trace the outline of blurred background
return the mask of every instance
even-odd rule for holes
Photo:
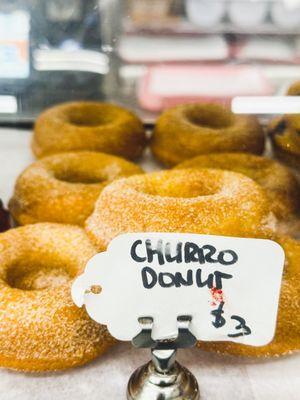
[[[157,114],[167,107],[185,102],[206,101],[229,103],[235,95],[270,95],[285,94],[289,84],[300,78],[300,0],[46,0],[0,0],[0,124],[29,125],[45,107],[61,102],[82,99],[113,101],[132,109],[140,115],[146,124],[153,122]]]

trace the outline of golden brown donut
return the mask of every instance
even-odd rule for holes
[[[251,235],[251,233],[264,232],[274,228],[276,221],[270,210],[269,202],[262,188],[248,177],[234,172],[210,169],[190,169],[185,170],[173,170],[158,172],[121,179],[112,183],[103,190],[96,203],[94,213],[86,220],[86,231],[99,250],[104,250],[112,239],[121,233],[132,232],[181,232],[238,236]]]
[[[300,96],[300,81],[296,81],[290,85],[286,94],[289,96]]]
[[[172,166],[198,155],[217,152],[247,152],[259,154],[263,153],[265,140],[263,131],[256,118],[252,116],[247,116],[235,115],[228,109],[216,104],[207,104],[198,103],[182,105],[172,108],[166,111],[158,118],[151,142],[151,148],[155,157],[164,164],[168,166]]]
[[[276,118],[274,121],[276,125],[280,120],[281,124],[284,122],[286,126],[287,130],[298,131],[300,130],[300,118],[299,114],[287,114],[280,118]],[[300,81],[296,81],[288,88],[287,95],[290,96],[299,96],[300,94]],[[272,122],[271,125],[272,127]]]
[[[281,117],[277,117],[271,121],[268,127],[268,131],[270,135],[275,156],[283,162],[295,168],[300,168],[300,113],[298,114],[287,114]],[[295,81],[289,88],[286,95],[292,96],[296,96],[300,95],[300,81]]]
[[[87,262],[96,252],[82,229],[78,227],[56,224],[49,224],[43,223],[16,228],[0,234],[0,366],[17,370],[32,371],[46,371],[63,369],[81,365],[93,359],[105,351],[114,341],[105,328],[91,320],[84,309],[79,308],[73,304],[70,293],[72,281],[78,274],[82,273]]]
[[[291,85],[289,87],[287,93],[287,95],[292,96],[299,96],[300,94],[300,81],[297,81],[295,82]]]
[[[198,347],[205,350],[214,351],[225,354],[237,355],[255,357],[264,357],[285,355],[300,350],[300,303],[299,299],[300,283],[300,270],[299,266],[300,252],[300,242],[294,240],[288,237],[265,237],[276,241],[282,246],[285,252],[286,259],[282,285],[280,299],[276,331],[274,339],[270,344],[260,347],[256,347],[229,342],[198,342]]]
[[[266,194],[270,200],[271,209],[278,218],[283,219],[287,219],[294,214],[299,213],[300,209],[300,186],[295,176],[289,169],[277,162],[268,158],[245,153],[216,153],[214,154],[202,155],[186,161],[176,166],[175,169],[198,168],[218,168],[240,173],[249,177],[258,183],[265,190]]]
[[[296,115],[290,115],[277,118],[271,121],[268,126],[268,132],[270,136],[272,144],[274,155],[281,161],[294,168],[299,169],[300,167],[300,118],[299,121],[299,131],[297,131],[295,123],[299,117]],[[294,118],[292,122],[292,118]]]
[[[9,208],[16,222],[22,225],[40,222],[55,222],[78,225],[82,225],[88,216],[92,213],[95,202],[104,187],[115,179],[141,173],[141,168],[134,164],[118,157],[102,153],[92,152],[77,152],[73,153],[61,153],[44,158],[30,165],[19,177],[16,183],[13,197],[9,203]]]
[[[39,157],[62,152],[87,150],[103,152],[118,155],[130,159],[135,159],[141,155],[146,144],[146,137],[142,122],[131,112],[119,106],[113,104],[94,102],[73,102],[58,105],[48,109],[41,114],[36,121],[32,143],[32,148],[35,155]]]

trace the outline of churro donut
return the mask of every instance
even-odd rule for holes
[[[105,328],[90,319],[84,309],[79,308],[73,304],[70,293],[72,281],[78,274],[82,273],[87,262],[96,252],[83,230],[78,227],[56,224],[36,224],[12,229],[0,235],[0,366],[18,370],[31,371],[48,371],[68,368],[84,364],[104,352],[114,341]]]
[[[216,104],[190,104],[178,106],[165,111],[158,119],[151,142],[151,148],[154,155],[158,160],[168,166],[173,166],[187,159],[203,154],[218,152],[247,152],[259,154],[263,153],[265,140],[263,131],[255,117],[251,116],[239,116],[234,114],[228,109]]]
[[[275,337],[272,342],[264,346],[256,347],[229,342],[198,342],[198,346],[204,350],[215,351],[220,353],[256,357],[264,357],[284,355],[300,350],[300,304],[299,300],[300,280],[300,270],[299,266],[300,252],[300,242],[287,237],[276,237],[265,237],[274,240],[282,246],[285,252],[286,259],[283,277]]]
[[[112,104],[93,102],[73,102],[55,106],[43,112],[38,118],[35,125],[32,143],[32,148],[35,155],[39,157],[62,152],[86,150],[103,152],[118,155],[130,159],[135,159],[141,155],[146,144],[146,137],[142,122],[133,113],[119,106]]]
[[[273,119],[268,126],[268,132],[271,138],[274,154],[278,159],[294,168],[300,168],[300,114],[287,114],[283,116]],[[289,88],[286,95],[293,96],[300,96],[300,81],[295,81]]]
[[[294,115],[290,115],[277,118],[271,121],[268,127],[268,132],[270,136],[272,144],[274,155],[281,161],[292,167],[299,169],[300,167],[300,118],[298,114]],[[299,128],[297,131],[297,122],[299,124]]]
[[[214,154],[202,155],[186,161],[176,166],[175,169],[198,168],[217,168],[237,172],[246,175],[258,183],[265,191],[267,196],[270,200],[271,209],[278,218],[285,219],[300,211],[300,186],[295,176],[289,169],[277,162],[268,158],[245,153],[216,153]]]
[[[300,94],[300,81],[297,81],[295,82],[291,85],[289,87],[287,93],[287,95],[292,96],[299,96]]]
[[[40,222],[55,222],[78,225],[82,225],[86,219],[93,211],[94,204],[103,188],[109,183],[115,179],[141,173],[141,168],[134,164],[118,157],[102,153],[92,152],[76,152],[74,153],[61,153],[44,158],[30,165],[19,177],[15,186],[14,194],[9,203],[9,208],[16,222],[22,225]]]
[[[236,236],[244,236],[274,228],[275,219],[270,210],[269,203],[262,188],[248,177],[234,172],[210,169],[190,169],[185,170],[174,170],[158,172],[121,179],[112,183],[103,190],[96,203],[94,212],[86,221],[86,231],[99,250],[104,250],[112,239],[117,235],[128,232],[182,232]]]

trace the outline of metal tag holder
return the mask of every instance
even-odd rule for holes
[[[151,361],[137,369],[132,375],[128,383],[127,392],[127,400],[200,400],[198,384],[193,374],[188,370],[176,361],[176,357],[177,349],[193,347],[198,339],[188,330],[193,317],[184,315],[177,318],[178,332],[177,336],[166,340],[154,341],[151,336],[154,322],[152,317],[143,317],[138,319],[141,326],[141,331],[132,341],[133,346],[137,348],[151,348],[151,353],[152,357]]]

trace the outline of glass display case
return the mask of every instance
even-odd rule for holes
[[[119,73],[125,102],[129,101],[149,121],[153,120],[153,116],[167,107],[184,102],[203,101],[215,101],[229,104],[234,96],[253,95],[261,96],[286,93],[287,87],[300,77],[300,2],[291,0],[173,0],[152,2],[131,0],[127,2],[127,10],[123,18],[123,31],[117,49],[121,64]]]
[[[299,299],[300,211],[300,0],[0,0],[0,199],[0,400],[100,400],[124,398],[129,374],[145,362],[146,353],[120,341],[132,340],[134,347],[151,347],[153,364],[147,364],[163,377],[155,380],[169,394],[148,397],[138,384],[131,385],[139,375],[146,382],[143,366],[130,382],[126,399],[199,399],[185,396],[177,385],[174,350],[182,347],[181,362],[199,379],[201,399],[297,400],[300,392],[300,303]],[[126,336],[120,336],[111,327],[120,324],[127,329]],[[97,300],[95,311],[88,314],[91,299]],[[161,330],[164,319],[173,329]],[[175,384],[175,398],[171,394],[169,383]],[[120,247],[112,245],[113,239],[120,238]],[[135,387],[139,396],[130,396]],[[199,333],[194,330],[199,321]]]
[[[55,103],[80,99],[107,99],[135,109],[146,122],[152,123],[156,114],[166,107],[184,102],[209,100],[228,104],[235,95],[263,95],[284,94],[288,86],[300,76],[300,3],[296,0],[131,0],[126,1],[110,0],[80,0],[39,2],[35,0],[4,0],[0,5],[0,60],[0,120],[4,123],[16,123],[32,122],[41,110]]]
[[[83,99],[90,99],[99,100],[105,98],[104,79],[114,68],[109,62],[113,41],[117,31],[115,19],[111,14],[120,16],[119,2],[99,2],[95,0],[71,0],[67,2],[59,0],[42,1],[30,0],[19,0],[13,1],[3,0],[0,5],[0,118],[3,123],[31,123],[34,119],[45,107],[62,102]]]

